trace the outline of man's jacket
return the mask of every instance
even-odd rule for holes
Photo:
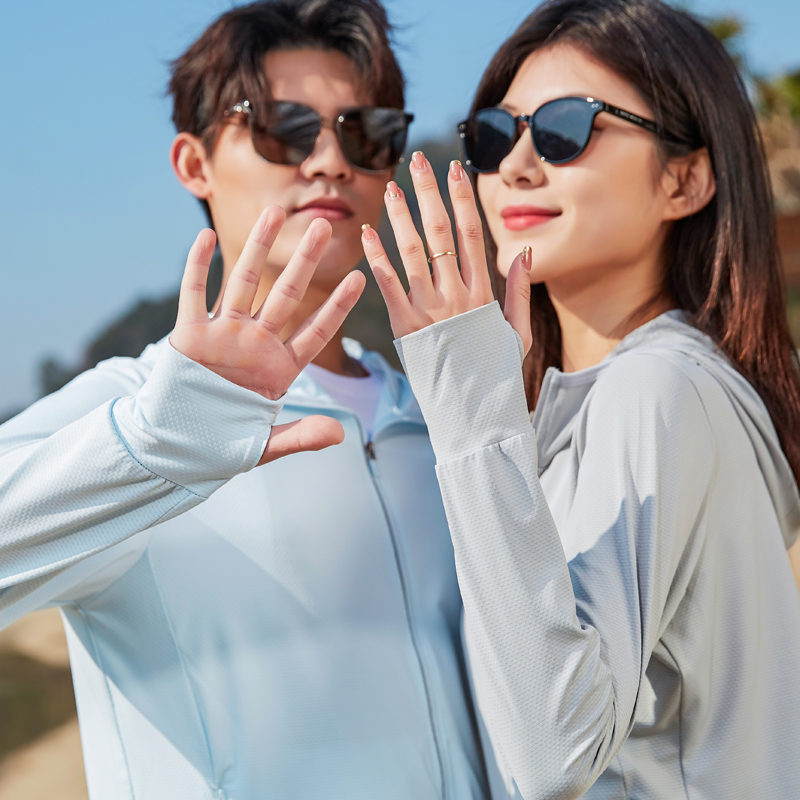
[[[385,378],[371,442],[366,441],[358,417],[333,401],[304,373],[277,404],[230,383],[179,354],[165,339],[135,359],[117,358],[103,363],[0,427],[0,627],[36,608],[59,605],[67,631],[90,795],[96,800],[266,800],[483,798],[484,779],[459,642],[460,603],[452,550],[426,428],[406,381],[377,355],[348,342],[349,353]],[[272,425],[316,413],[332,415],[345,427],[345,443],[321,452],[295,455],[255,469]]]

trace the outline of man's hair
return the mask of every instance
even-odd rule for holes
[[[172,62],[168,92],[173,98],[173,121],[178,132],[188,132],[200,138],[209,154],[213,149],[227,110],[245,98],[255,103],[269,98],[269,83],[264,71],[264,56],[270,50],[294,50],[306,48],[340,52],[351,60],[376,106],[404,108],[404,79],[390,44],[391,27],[385,10],[378,0],[260,0],[253,3],[235,8],[219,17],[183,54]],[[206,202],[201,201],[210,223],[210,211]]]

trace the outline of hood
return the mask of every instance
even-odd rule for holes
[[[564,373],[552,368],[547,372],[532,420],[538,436],[540,471],[546,468],[552,458],[571,438],[578,411],[598,376],[614,359],[632,350],[666,349],[684,354],[705,368],[721,385],[737,414],[751,442],[760,468],[773,502],[787,549],[794,543],[800,532],[800,492],[766,407],[755,389],[734,367],[708,336],[687,323],[687,313],[673,309],[631,332],[600,364],[574,373]]]

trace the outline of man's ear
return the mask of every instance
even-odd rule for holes
[[[667,198],[664,216],[664,220],[675,220],[688,217],[704,208],[714,197],[716,190],[715,178],[707,148],[700,148],[687,156],[671,160],[662,174],[662,186]]]
[[[205,147],[199,138],[187,132],[181,132],[175,137],[170,148],[169,154],[171,166],[181,184],[198,199],[207,200],[210,193],[206,169],[208,161]]]

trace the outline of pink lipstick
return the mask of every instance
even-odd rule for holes
[[[507,229],[514,231],[522,231],[547,222],[560,215],[562,211],[558,211],[530,206],[508,206],[502,209],[501,214],[504,220],[504,224]]]

